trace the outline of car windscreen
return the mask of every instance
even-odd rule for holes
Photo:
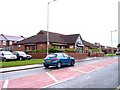
[[[26,55],[26,53],[24,52],[19,52],[18,51],[19,55]]]
[[[2,53],[5,55],[13,55],[11,52],[7,51]]]
[[[45,57],[47,58],[54,58],[58,55],[54,54],[50,54]]]

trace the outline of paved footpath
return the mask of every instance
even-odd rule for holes
[[[3,81],[0,81],[0,89],[5,88],[25,88],[23,89],[28,88],[35,88],[33,89],[44,88],[49,87],[49,86],[57,84],[65,81],[68,80],[72,79],[80,75],[92,72],[93,71],[101,69],[106,67],[107,66],[111,65],[115,63],[118,63],[118,60],[116,59],[111,59],[113,60],[102,61],[94,63],[87,64],[79,66],[76,66],[65,68],[55,70],[40,74],[33,75],[29,76],[22,77],[14,79],[7,80]]]

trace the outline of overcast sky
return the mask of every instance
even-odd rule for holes
[[[120,1],[120,0],[57,0],[57,1],[50,3],[49,12],[49,31],[54,32],[65,34],[76,34],[80,33],[83,39],[89,42],[94,43],[96,42],[106,46],[111,46],[111,31],[114,30],[118,30],[118,1]],[[0,34],[8,35],[19,36],[23,35],[25,37],[29,37],[34,35],[37,33],[41,30],[46,30],[47,28],[47,2],[51,1],[53,0],[0,0]],[[117,46],[118,40],[118,31],[112,33],[113,45],[115,47]]]

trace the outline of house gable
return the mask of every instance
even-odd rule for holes
[[[77,39],[76,38],[75,46],[79,46],[77,47],[81,46],[84,46],[83,43],[81,36],[79,35]]]

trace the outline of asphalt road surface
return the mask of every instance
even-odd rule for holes
[[[118,57],[111,57],[109,58],[102,58],[91,60],[92,61],[78,62],[74,65],[76,66],[70,67],[65,67],[61,69],[57,69],[53,67],[49,68],[50,69],[40,68],[32,69],[19,71],[4,73],[0,74],[0,77],[2,77],[0,84],[1,84],[0,88],[36,88],[34,89],[43,88],[116,88],[118,85],[118,75],[119,77],[118,70]]]

